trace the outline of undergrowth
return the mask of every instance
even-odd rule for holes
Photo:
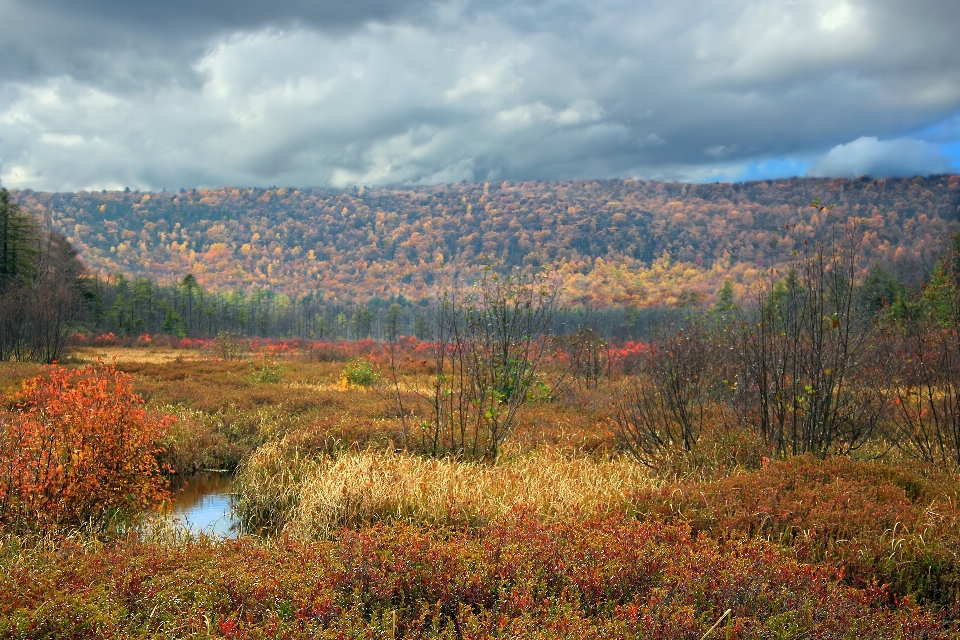
[[[49,497],[30,513],[49,514],[27,526],[2,525],[0,637],[186,637],[579,638],[584,637],[699,638],[730,608],[733,616],[712,637],[751,638],[946,638],[960,617],[960,478],[956,473],[890,457],[872,462],[844,457],[775,459],[754,434],[717,418],[707,425],[693,450],[666,450],[655,470],[622,456],[609,424],[619,388],[615,382],[533,401],[496,465],[403,452],[401,422],[381,384],[342,384],[344,362],[283,360],[283,380],[253,380],[248,361],[181,360],[118,363],[106,385],[131,401],[122,411],[61,410],[33,415],[28,424],[60,425],[62,469],[50,478],[71,477],[79,461],[108,459],[72,454],[70,439],[96,416],[128,417],[117,424],[163,425],[142,438],[132,461],[77,484],[57,503]],[[161,466],[184,476],[205,468],[238,469],[236,508],[245,530],[265,537],[222,541],[153,526],[103,537],[112,513],[134,523],[134,512],[162,497]],[[114,500],[101,479],[144,462],[150,490],[129,501],[131,484],[114,484],[127,498]],[[9,389],[43,369],[0,366],[0,382]],[[6,394],[5,437],[29,432],[11,428],[10,416],[26,410],[22,397]],[[108,445],[107,457],[126,451],[116,440],[82,436],[83,446]],[[5,443],[0,458],[24,468],[30,457]],[[16,477],[6,474],[8,500]],[[91,375],[56,369],[62,377]]]
[[[287,538],[217,542],[207,538],[162,542],[143,541],[135,536],[92,547],[67,541],[55,547],[1,554],[7,584],[0,594],[0,636],[40,638],[96,637],[361,638],[600,638],[699,639],[729,609],[731,614],[719,637],[743,639],[789,637],[869,639],[940,639],[950,635],[935,616],[905,601],[896,610],[884,607],[885,593],[879,588],[856,589],[840,585],[838,571],[797,562],[772,544],[757,540],[718,541],[691,535],[687,527],[635,519],[607,511],[581,513],[550,523],[521,510],[514,510],[477,530],[449,532],[402,524],[346,531],[327,542],[305,542]]]

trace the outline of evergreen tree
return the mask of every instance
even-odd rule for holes
[[[386,336],[388,341],[396,341],[400,334],[400,324],[403,310],[401,305],[397,303],[390,304],[387,314],[386,321]]]
[[[66,340],[79,308],[80,289],[79,282],[83,268],[70,244],[63,236],[41,227],[30,217],[21,213],[19,204],[12,201],[7,189],[0,189],[0,360],[27,360],[49,362],[59,359],[66,345]]]
[[[960,309],[960,233],[954,237],[951,247],[943,257],[938,261],[930,280],[924,287],[920,297],[920,301],[925,311],[940,326],[949,325],[957,320]]]
[[[738,310],[739,306],[735,303],[734,298],[733,288],[731,280],[726,279],[717,293],[717,301],[712,310],[717,313],[726,313]]]
[[[13,279],[30,277],[36,270],[35,260],[38,252],[39,237],[33,224],[28,216],[21,214],[19,204],[12,202],[8,190],[3,187],[0,191],[0,291],[4,288],[9,281]]]
[[[892,276],[880,263],[876,263],[873,267],[860,287],[858,293],[858,302],[871,318],[878,317],[893,306],[896,301],[903,298],[906,288]]]

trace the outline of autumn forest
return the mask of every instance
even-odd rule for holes
[[[220,189],[154,193],[114,192],[62,194],[12,191],[12,198],[70,240],[88,267],[103,276],[118,274],[170,285],[192,273],[201,287],[214,292],[269,290],[295,298],[311,293],[346,303],[399,296],[416,301],[435,295],[439,281],[452,271],[468,277],[478,266],[547,268],[562,273],[566,294],[573,305],[673,306],[694,300],[711,302],[725,280],[730,279],[739,298],[766,268],[783,264],[804,241],[831,233],[838,222],[855,222],[864,242],[864,264],[882,263],[899,280],[917,284],[928,274],[948,238],[959,229],[960,176],[907,179],[822,181],[802,179],[749,183],[688,184],[612,180],[560,183],[457,184],[407,189]],[[826,214],[807,207],[817,196],[837,206]]]
[[[261,189],[49,193],[0,191],[0,638],[527,638],[948,640],[960,630],[960,175],[921,178],[690,184],[624,180],[445,185],[413,188]],[[217,512],[209,528],[189,519],[208,508]]]

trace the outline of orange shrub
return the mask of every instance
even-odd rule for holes
[[[165,482],[157,462],[158,440],[168,428],[173,418],[145,412],[139,396],[132,391],[132,376],[100,362],[96,365],[77,370],[52,365],[45,375],[26,380],[19,394],[13,398],[12,411],[0,412],[0,528],[29,529],[48,529],[92,522],[102,526],[112,520],[126,520],[166,497]]]

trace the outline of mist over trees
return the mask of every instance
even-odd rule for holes
[[[78,330],[95,334],[113,334],[118,338],[163,334],[179,338],[216,336],[224,331],[250,337],[314,340],[393,340],[405,336],[426,340],[435,337],[430,323],[439,305],[438,298],[411,301],[401,295],[385,299],[374,296],[362,302],[345,302],[316,293],[295,297],[260,288],[251,292],[213,292],[193,284],[188,277],[175,285],[161,285],[143,278],[132,281],[122,276],[107,277],[93,276],[86,280],[83,322]],[[660,325],[674,323],[688,315],[693,308],[690,304],[673,308],[612,306],[604,308],[573,307],[549,328],[553,334],[570,334],[587,325],[605,339],[619,341],[650,338]],[[451,279],[439,283],[452,285]]]

